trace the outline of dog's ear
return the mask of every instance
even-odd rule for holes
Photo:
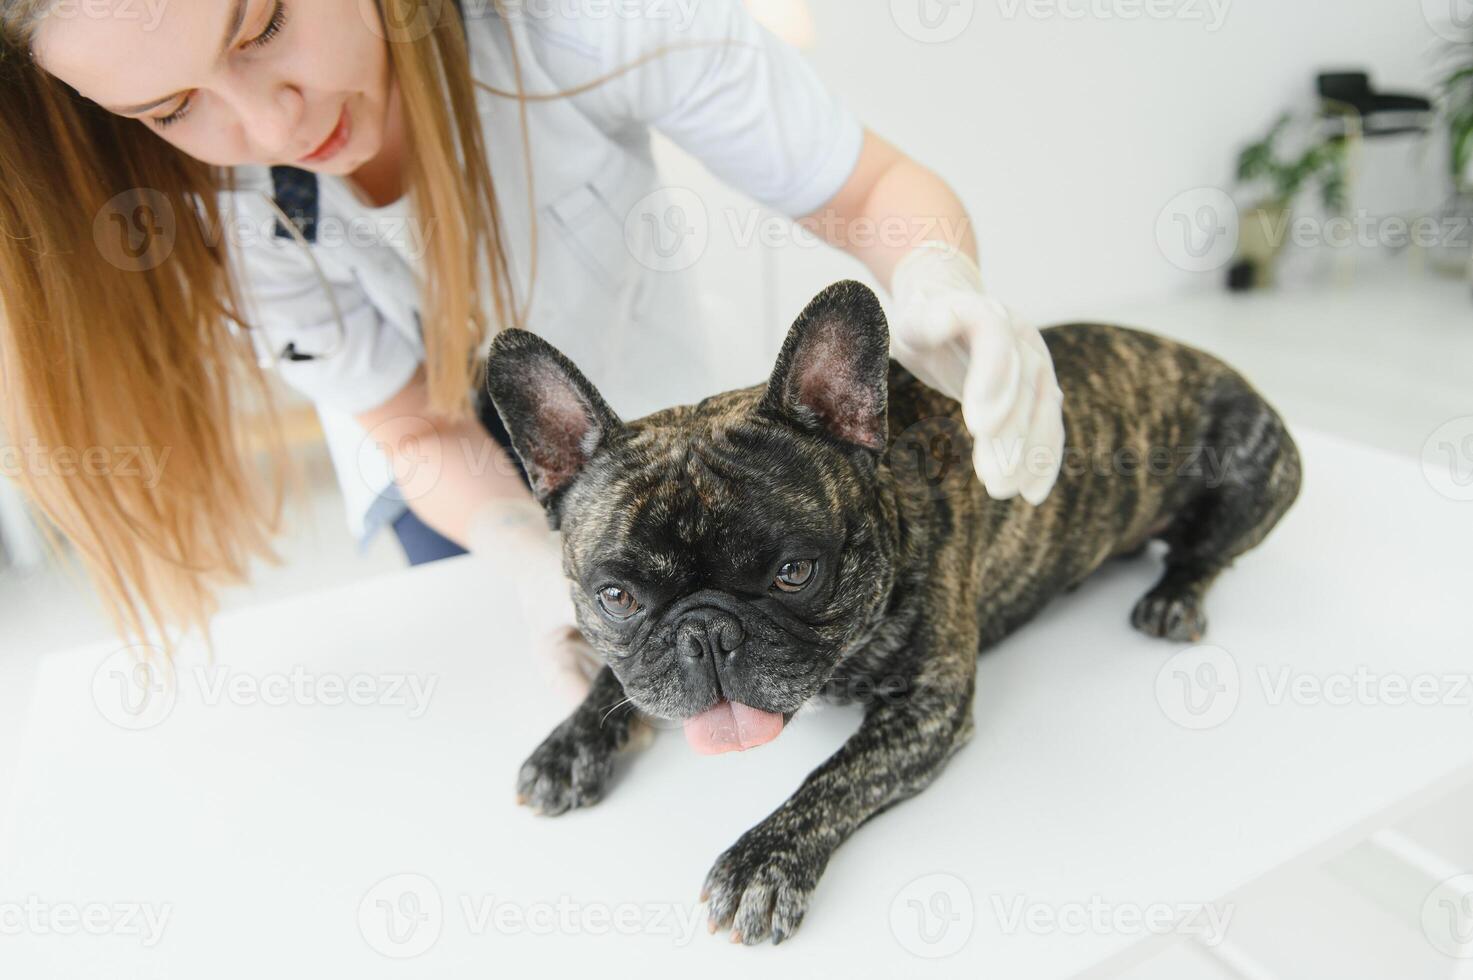
[[[556,496],[578,476],[595,452],[623,429],[623,424],[592,385],[570,360],[538,335],[511,327],[494,336],[486,364],[486,388],[531,482],[535,498],[551,511]]]
[[[810,432],[823,432],[843,441],[882,453],[887,443],[889,340],[887,320],[877,295],[863,283],[843,281],[830,286],[813,299],[791,327],[757,411]]]

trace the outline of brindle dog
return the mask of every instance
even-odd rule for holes
[[[925,788],[970,737],[976,657],[1114,556],[1137,554],[1152,537],[1167,542],[1164,574],[1130,614],[1136,629],[1175,641],[1196,641],[1205,630],[1203,596],[1218,573],[1265,537],[1298,495],[1301,460],[1279,414],[1231,367],[1199,350],[1136,330],[1082,322],[1043,331],[1063,394],[1065,451],[1057,484],[1042,505],[990,498],[969,466],[972,446],[958,403],[925,386],[889,356],[888,326],[876,295],[858,282],[840,282],[818,296],[792,326],[768,381],[625,423],[564,355],[531,333],[510,329],[495,337],[487,367],[489,392],[554,528],[560,528],[579,627],[605,662],[585,702],[538,747],[519,773],[520,798],[547,814],[597,802],[639,713],[682,722],[697,745],[736,748],[769,740],[801,705],[815,697],[864,702],[861,728],[780,806],[721,855],[705,880],[711,920],[747,944],[791,936],[833,851],[868,819]]]

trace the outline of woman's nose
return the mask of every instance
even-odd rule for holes
[[[314,138],[312,134],[302,132],[304,101],[300,92],[291,85],[277,84],[272,86],[237,92],[235,101],[237,113],[247,140],[260,157],[276,162],[285,158],[296,159],[314,148],[302,144]]]

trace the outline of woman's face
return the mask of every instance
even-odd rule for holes
[[[38,64],[88,98],[119,115],[139,119],[169,143],[201,161],[221,166],[286,164],[321,173],[349,174],[375,156],[381,148],[390,88],[387,45],[373,0],[56,0],[37,33],[32,51]]]

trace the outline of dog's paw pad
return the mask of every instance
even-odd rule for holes
[[[770,940],[778,944],[790,937],[801,923],[821,867],[792,846],[767,840],[765,835],[748,834],[719,858],[707,876],[704,891],[708,901],[711,930],[730,928],[732,941],[750,945]]]
[[[1200,600],[1191,596],[1160,594],[1153,592],[1142,598],[1136,605],[1132,613],[1131,622],[1134,627],[1147,635],[1179,642],[1196,642],[1204,637],[1207,622]]]
[[[578,807],[590,806],[600,800],[613,770],[613,752],[604,742],[579,738],[575,731],[559,728],[522,765],[517,782],[518,800],[544,815],[557,815]]]

